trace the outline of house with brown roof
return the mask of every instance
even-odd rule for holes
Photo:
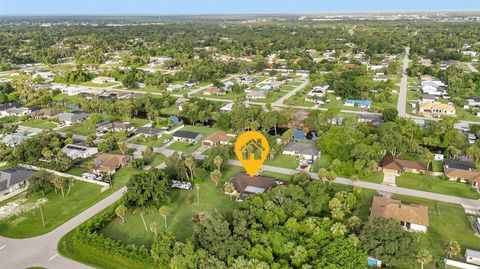
[[[444,173],[451,181],[470,182],[474,188],[480,189],[480,170],[476,169],[475,164],[466,161],[458,160],[444,160]]]
[[[231,144],[230,141],[236,136],[234,135],[225,133],[227,132],[220,131],[218,132],[216,132],[208,136],[203,140],[202,144],[208,146],[215,147],[213,146],[223,145],[227,145]]]
[[[427,170],[426,166],[424,164],[417,162],[405,160],[395,157],[390,154],[388,154],[384,156],[384,157],[381,164],[382,171],[386,174],[400,175],[401,173],[406,172],[418,173],[422,172],[426,172]]]
[[[263,193],[270,190],[277,185],[287,185],[288,182],[268,177],[260,176],[254,176],[252,177],[244,173],[238,173],[233,176],[230,180],[234,187],[235,191],[234,195],[238,196],[237,201],[242,201],[252,195],[257,194]]]
[[[128,165],[128,164],[132,159],[132,157],[126,155],[116,154],[102,153],[97,156],[94,161],[94,172],[97,173],[101,173],[105,172],[110,174],[114,174],[118,168]]]
[[[413,231],[421,232],[425,233],[428,229],[429,223],[428,207],[426,206],[413,204],[407,205],[398,200],[390,199],[376,196],[373,200],[370,214],[370,218],[376,218],[378,217],[396,220],[400,222],[401,226],[408,230]]]

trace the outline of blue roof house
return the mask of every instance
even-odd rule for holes
[[[346,100],[344,105],[347,106],[353,107],[356,106],[362,108],[370,108],[372,104],[372,101],[368,100]]]

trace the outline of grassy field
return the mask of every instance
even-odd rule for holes
[[[443,245],[449,240],[453,239],[459,242],[462,248],[462,253],[464,253],[465,248],[476,249],[480,246],[480,239],[474,235],[470,222],[468,220],[463,207],[459,205],[412,197],[398,195],[394,195],[392,199],[398,199],[405,203],[413,203],[428,206],[429,210],[429,228],[427,234],[418,234],[421,245],[430,251],[433,255],[440,256],[444,256]],[[457,255],[456,259],[463,260],[462,255]]]
[[[185,127],[180,130],[184,131],[188,131],[201,133],[207,136],[213,133],[220,131],[219,129],[208,127],[203,126],[199,126],[185,125]]]
[[[179,110],[177,106],[175,104],[171,106],[170,107],[161,109],[161,113],[163,114],[172,115],[177,115],[179,114]]]
[[[164,135],[159,138],[153,137],[146,137],[140,136],[133,139],[134,140],[129,141],[129,143],[142,145],[154,147],[160,147],[166,144],[165,141],[165,140],[173,138],[172,137],[172,135]]]
[[[455,196],[472,199],[476,199],[480,198],[480,195],[472,188],[468,184],[453,182],[447,180],[443,180],[441,177],[437,177],[428,175],[424,175],[409,173],[404,173],[404,174],[396,178],[396,185],[400,187],[438,193],[448,195]]]
[[[299,163],[299,159],[296,158],[296,157],[284,155],[280,152],[275,157],[272,161],[271,161],[267,159],[264,163],[266,165],[274,166],[279,167],[290,169],[295,169],[298,167]]]
[[[186,153],[192,153],[196,150],[201,147],[201,143],[197,143],[191,144],[193,143],[180,142],[176,142],[172,144],[166,149],[168,149],[178,151]]]
[[[199,195],[200,201],[199,206],[196,194],[196,187],[192,190],[172,190],[172,200],[169,206],[169,214],[167,218],[167,229],[175,233],[176,237],[180,240],[184,240],[191,237],[193,233],[194,218],[197,213],[203,213],[208,214],[216,210],[223,212],[231,211],[237,207],[238,203],[231,199],[223,193],[223,182],[219,183],[217,187],[210,179],[205,179],[205,181],[199,184]],[[135,210],[130,209],[125,218],[125,223],[122,223],[120,219],[115,219],[100,232],[109,237],[129,244],[144,245],[148,247],[153,243],[153,234],[149,231],[145,230],[140,214],[142,212],[148,227],[153,221],[157,222],[162,230],[164,230],[164,219],[161,217],[156,209],[142,210],[139,209]],[[223,177],[225,181],[243,168],[229,167],[224,173]]]
[[[44,129],[52,129],[56,127],[57,127],[57,123],[51,121],[39,119],[34,119],[32,120],[26,121],[21,123],[22,126]]]
[[[42,205],[45,222],[45,227],[42,226],[41,216],[39,209],[32,210],[10,218],[0,221],[0,235],[13,238],[27,238],[44,234],[54,229],[85,210],[110,194],[124,186],[134,171],[132,168],[121,168],[112,178],[113,184],[113,188],[100,193],[101,186],[83,182],[76,182],[72,188],[68,197],[64,197],[59,193],[57,194],[53,191],[43,196],[40,194],[34,194],[26,197],[28,203],[34,203],[42,198],[46,198],[47,202]],[[5,204],[22,198],[23,193],[0,203],[0,207]]]
[[[165,162],[166,158],[166,156],[162,154],[154,154],[151,161],[148,165],[154,167],[155,167],[164,162]]]
[[[65,172],[65,173],[77,176],[81,176],[84,172],[87,172],[87,170],[83,168],[79,167],[73,167],[71,168]]]
[[[120,82],[116,82],[100,83],[96,83],[89,81],[90,82],[85,82],[80,84],[81,86],[94,87],[100,87],[98,88],[109,87],[118,85],[122,85],[121,84]]]

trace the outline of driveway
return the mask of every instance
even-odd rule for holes
[[[387,173],[384,173],[383,181],[382,184],[385,185],[396,186],[396,175]]]

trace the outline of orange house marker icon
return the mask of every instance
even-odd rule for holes
[[[258,171],[263,163],[266,159],[270,149],[266,138],[261,132],[255,131],[249,131],[240,135],[237,140],[235,144],[235,152],[238,158],[242,165],[250,176],[254,176]]]

